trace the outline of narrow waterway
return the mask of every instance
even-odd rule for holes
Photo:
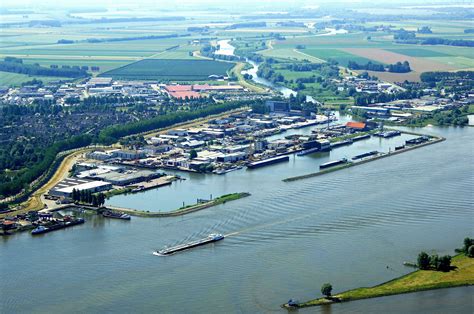
[[[221,55],[232,56],[234,55],[235,47],[230,44],[230,40],[221,40],[217,42],[217,44],[219,47],[219,49],[214,53],[217,55]]]
[[[86,224],[34,237],[26,232],[2,239],[0,262],[2,269],[1,307],[4,313],[41,312],[101,313],[106,312],[147,312],[224,313],[285,312],[278,306],[291,298],[306,300],[318,296],[321,283],[331,282],[336,292],[360,286],[374,285],[412,271],[401,262],[414,260],[421,249],[442,254],[453,253],[453,249],[460,246],[464,237],[473,236],[474,128],[422,128],[415,131],[440,135],[448,138],[444,142],[311,179],[289,183],[281,182],[282,178],[315,169],[321,156],[296,157],[289,162],[250,171],[233,172],[223,176],[198,176],[171,187],[165,194],[159,190],[142,193],[130,206],[161,208],[163,203],[170,207],[182,200],[181,194],[214,191],[219,195],[225,185],[229,191],[248,190],[253,196],[180,217],[152,219],[134,217],[131,221],[108,220],[95,216],[86,217]],[[390,306],[403,306],[404,312],[422,312],[430,301],[437,305],[438,312],[452,312],[453,297],[458,303],[471,302],[465,291],[440,303],[440,294],[428,292],[419,297],[412,295],[399,296],[401,301],[381,301]],[[167,257],[152,256],[152,251],[162,247],[200,238],[212,232],[220,232],[231,235],[221,242]],[[370,312],[381,299],[336,305],[334,312]],[[328,313],[324,307],[307,311]]]

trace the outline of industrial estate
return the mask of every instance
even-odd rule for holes
[[[441,0],[432,5],[418,4],[320,3],[302,0],[300,4],[258,1],[253,11],[226,3],[186,4],[164,8],[126,4],[52,7],[39,5],[27,10],[16,5],[1,8],[0,72],[0,233],[10,252],[16,252],[15,243],[42,243],[66,237],[69,245],[86,234],[122,241],[124,248],[134,248],[137,241],[146,244],[151,263],[198,263],[200,255],[220,257],[232,249],[280,238],[285,244],[271,253],[258,246],[253,253],[273,266],[260,269],[263,286],[244,280],[258,292],[273,281],[264,272],[274,268],[288,285],[266,300],[245,293],[245,299],[278,311],[320,305],[433,289],[473,285],[473,241],[466,223],[472,216],[472,127],[474,119],[473,6]],[[382,265],[402,278],[375,287],[351,290],[359,284],[333,272],[342,258],[334,249],[340,239],[318,246],[324,234],[365,232],[356,239],[366,246],[396,246],[396,254],[380,260],[401,264],[400,257],[411,253],[420,243],[409,244],[403,233],[415,235],[410,221],[426,224],[428,230],[447,229],[439,252],[447,252],[462,234],[468,237],[455,257],[421,254],[416,263],[404,262],[405,269]],[[205,293],[193,291],[196,296],[208,297],[205,307],[192,298],[181,311],[171,308],[177,297],[150,303],[150,307],[163,306],[163,312],[199,312],[252,311],[216,292],[216,303]],[[342,292],[332,295],[332,284],[321,282],[323,297],[304,294],[290,276],[282,275],[292,263],[321,281],[326,271],[342,282]],[[104,302],[117,303],[120,295],[140,289],[131,286],[112,291],[105,301],[91,296],[91,306],[77,308],[81,311],[101,312]],[[22,305],[10,292],[5,312],[57,312],[57,307]],[[371,285],[394,277],[379,271],[364,283]],[[368,261],[346,248],[357,262],[379,267],[376,261]],[[320,271],[309,267],[305,261],[315,259],[324,264]],[[154,293],[168,289],[142,278]],[[295,292],[312,301],[302,302],[286,294]],[[116,231],[104,237],[96,234],[101,227]],[[167,277],[165,283],[179,290],[184,287]],[[283,255],[290,256],[287,264],[274,264]],[[101,284],[89,277],[95,295]],[[378,227],[393,221],[385,235]],[[299,237],[304,239],[303,252],[297,251]],[[412,311],[423,312],[428,310],[418,303]],[[173,273],[166,265],[158,265],[165,274]],[[448,202],[436,206],[437,194]],[[219,280],[231,282],[237,279],[218,275]],[[41,305],[42,293],[31,298]],[[112,305],[110,312],[128,311]],[[460,299],[473,290],[460,290]],[[412,274],[406,266],[420,268]],[[143,264],[144,274],[153,266]],[[238,244],[231,242],[248,233]],[[134,234],[126,240],[121,232]],[[459,221],[446,218],[451,212]],[[204,285],[211,289],[214,278]]]

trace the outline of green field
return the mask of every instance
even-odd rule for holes
[[[360,63],[366,63],[373,60],[371,60],[363,57],[357,56],[341,50],[335,49],[304,49],[303,52],[310,55],[320,59],[326,60],[334,60],[338,62],[342,66],[346,67],[349,61],[354,61]]]
[[[145,59],[101,74],[101,76],[113,77],[115,79],[142,80],[177,81],[191,81],[206,80],[208,76],[213,74],[218,75],[226,75],[227,71],[233,67],[235,63],[213,61],[211,60],[193,60],[171,59]]]
[[[396,48],[394,49],[386,49],[386,50],[397,53],[409,56],[416,57],[446,57],[451,55],[445,53],[428,49],[420,48]]]
[[[43,81],[43,83],[47,83],[52,81],[67,80],[72,80],[69,78],[56,77],[34,76],[34,77],[24,74],[13,73],[0,71],[0,86],[14,87],[21,86],[22,83],[30,81],[34,79],[34,78]]]

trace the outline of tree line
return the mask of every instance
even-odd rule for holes
[[[420,76],[421,81],[427,83],[435,83],[439,82],[443,80],[474,80],[474,71],[460,71],[456,72],[423,72]]]
[[[2,61],[0,63],[0,71],[31,75],[35,75],[76,78],[87,77],[88,75],[87,71],[80,68],[49,68],[43,67],[38,64],[24,64],[22,59],[15,58],[11,57],[7,57]]]
[[[93,194],[90,190],[84,191],[86,190],[81,190],[73,189],[71,199],[75,202],[77,202],[91,205],[97,207],[103,206],[106,198],[104,193]]]
[[[352,70],[364,70],[371,71],[386,72],[386,71],[394,73],[406,73],[411,71],[411,69],[408,61],[400,62],[398,62],[394,64],[390,64],[387,66],[377,63],[373,63],[369,61],[365,64],[360,64],[355,61],[349,61],[348,64],[348,68]]]

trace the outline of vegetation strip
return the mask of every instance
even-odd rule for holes
[[[291,182],[295,181],[309,178],[314,177],[332,172],[343,169],[358,165],[364,164],[375,160],[385,158],[415,149],[434,144],[447,140],[443,137],[435,137],[435,139],[428,142],[409,147],[406,147],[402,149],[388,153],[384,153],[383,155],[378,155],[361,161],[348,163],[343,165],[316,172],[298,176],[286,178],[281,181],[285,182]],[[403,133],[407,133],[416,135],[417,133],[405,132]]]
[[[245,192],[241,192],[239,193],[227,194],[219,197],[215,199],[193,205],[183,207],[173,211],[165,212],[153,212],[122,208],[111,206],[107,207],[112,210],[122,212],[133,216],[146,217],[172,217],[179,216],[187,214],[207,208],[219,205],[224,204],[229,201],[234,201],[246,197],[250,196],[252,194]]]
[[[453,257],[451,265],[455,268],[448,272],[432,270],[418,270],[403,276],[375,286],[359,288],[343,292],[332,296],[315,299],[310,301],[289,306],[288,304],[282,305],[287,308],[296,307],[306,307],[323,305],[385,296],[408,293],[420,291],[474,285],[474,258],[460,254]]]

